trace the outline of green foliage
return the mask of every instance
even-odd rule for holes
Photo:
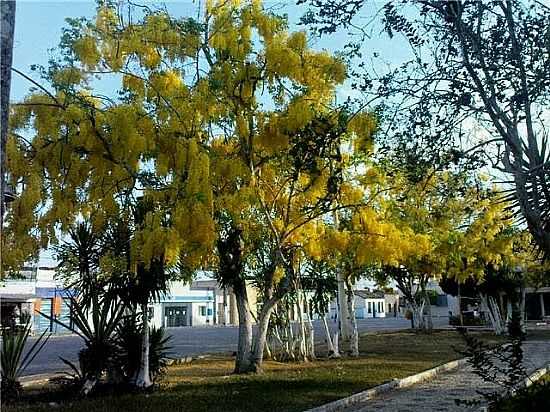
[[[523,364],[523,351],[521,339],[513,338],[507,343],[495,350],[491,350],[489,346],[476,337],[468,333],[466,329],[458,329],[463,337],[466,344],[466,350],[459,352],[463,355],[467,356],[475,374],[481,377],[483,381],[492,383],[498,385],[498,389],[491,392],[477,391],[482,399],[466,400],[457,400],[458,404],[473,405],[478,404],[483,400],[487,401],[491,404],[497,404],[503,399],[510,396],[521,387],[528,375]]]
[[[117,355],[116,362],[118,366],[123,373],[125,380],[129,383],[136,376],[140,368],[142,345],[142,330],[143,324],[138,314],[132,314],[124,317],[116,330],[115,342],[117,349]],[[149,337],[149,369],[151,378],[154,382],[164,374],[169,356],[171,336],[166,335],[166,330],[162,328],[151,327]]]
[[[113,369],[117,350],[114,339],[116,329],[125,313],[126,306],[118,299],[107,294],[103,297],[94,297],[89,308],[76,298],[70,295],[71,325],[45,314],[40,313],[45,317],[54,321],[82,338],[85,346],[78,354],[79,362],[79,368],[74,365],[70,366],[77,374],[77,378],[94,381],[98,381],[103,373]],[[70,364],[68,360],[63,360],[65,364]]]
[[[13,330],[4,331],[1,340],[1,351],[0,355],[1,375],[1,398],[8,401],[19,397],[22,389],[18,379],[25,370],[35,358],[47,342],[51,334],[46,335],[47,331],[44,331],[34,342],[28,351],[23,355],[28,338],[32,328],[30,322],[27,322],[23,328],[17,328]]]
[[[490,407],[489,412],[525,412],[550,410],[550,380],[550,376],[547,375],[546,379],[539,380],[529,387],[520,389],[511,397],[501,399]]]
[[[323,316],[328,312],[330,303],[335,298],[337,291],[337,283],[336,272],[334,266],[320,260],[310,259],[307,267],[305,276],[303,276],[301,280],[304,290],[313,292],[310,301],[310,312]]]
[[[436,305],[437,303],[437,299],[438,295],[436,291],[432,290],[428,290],[427,293],[430,305]]]

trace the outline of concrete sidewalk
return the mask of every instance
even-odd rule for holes
[[[478,391],[492,391],[498,389],[498,386],[492,383],[483,382],[479,377],[472,372],[471,367],[467,365],[452,372],[439,375],[433,380],[425,382],[406,388],[388,392],[376,398],[340,410],[347,412],[367,412],[371,411],[382,412],[444,411],[449,412],[479,411],[481,406],[469,407],[456,404],[455,399],[468,400],[479,399]],[[524,343],[525,365],[529,374],[550,362],[550,341],[529,341]]]

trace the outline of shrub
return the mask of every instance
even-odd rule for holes
[[[470,316],[463,316],[463,325],[460,324],[460,317],[458,316],[450,316],[449,319],[449,324],[453,326],[484,326],[486,323],[482,318]]]
[[[102,297],[94,296],[90,302],[90,306],[84,304],[74,297],[70,297],[71,319],[73,323],[69,325],[57,319],[41,313],[45,317],[51,319],[57,323],[81,337],[84,341],[85,346],[79,353],[79,368],[67,359],[60,358],[64,363],[70,366],[75,373],[73,377],[80,382],[82,394],[87,395],[92,391],[104,372],[112,372],[114,367],[117,348],[114,341],[115,329],[120,323],[126,308],[118,299],[109,294]],[[92,320],[90,324],[88,318]]]
[[[117,346],[117,363],[124,376],[125,380],[129,383],[133,380],[139,371],[141,358],[142,344],[142,322],[138,314],[135,313],[124,317],[121,323],[116,330],[115,342]],[[149,335],[149,365],[150,377],[154,383],[164,372],[166,367],[170,349],[169,344],[171,336],[166,335],[164,328],[151,327]]]
[[[512,339],[505,345],[503,345],[496,350],[492,350],[475,337],[468,334],[466,329],[459,329],[466,343],[466,350],[459,353],[468,357],[468,361],[471,365],[474,373],[480,377],[485,382],[489,382],[495,384],[501,388],[494,391],[476,391],[483,398],[472,401],[456,400],[458,404],[474,405],[480,403],[482,399],[488,402],[490,406],[497,407],[505,399],[511,397],[514,393],[523,391],[522,386],[528,375],[523,363],[523,351],[521,339]]]
[[[1,372],[1,399],[10,401],[20,396],[22,389],[19,379],[20,376],[30,364],[48,341],[50,334],[46,335],[47,331],[44,331],[32,345],[23,357],[24,349],[28,339],[31,329],[30,321],[28,321],[23,328],[19,328],[3,332],[0,356]]]
[[[490,408],[490,412],[520,412],[543,411],[550,411],[550,380],[545,380],[536,382],[528,388],[523,388],[517,391],[513,396],[504,398],[494,403]]]

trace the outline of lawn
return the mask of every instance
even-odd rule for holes
[[[300,411],[338,399],[369,388],[389,380],[407,376],[459,357],[455,349],[463,347],[461,337],[455,331],[438,331],[428,335],[405,331],[362,335],[360,342],[361,358],[323,359],[308,363],[283,363],[266,361],[264,374],[239,376],[231,374],[233,365],[232,359],[228,357],[212,357],[187,364],[170,367],[158,391],[148,394],[134,394],[104,395],[85,400],[62,401],[63,395],[59,391],[40,389],[28,393],[26,399],[19,404],[8,407],[3,405],[2,411],[13,412],[52,410],[51,402],[59,403],[55,411],[104,412],[157,411],[168,412],[184,410],[189,412],[202,411]],[[499,339],[489,334],[483,334],[483,339],[490,343],[498,343]]]

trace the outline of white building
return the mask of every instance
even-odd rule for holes
[[[381,318],[386,317],[386,304],[384,294],[383,292],[376,291],[372,292],[368,290],[358,290],[354,291],[355,299],[355,314],[357,319],[376,318]]]
[[[214,291],[204,289],[196,290],[192,290],[190,285],[180,282],[170,282],[169,292],[157,302],[149,305],[153,313],[152,324],[158,327],[178,327],[214,324],[215,308]]]
[[[356,319],[374,318],[393,317],[398,315],[400,310],[399,303],[399,296],[396,294],[388,294],[381,291],[370,291],[369,289],[362,290],[354,290],[354,296],[355,313]],[[335,298],[331,303],[330,308],[330,315],[331,319],[336,319],[337,302]]]
[[[64,289],[61,282],[56,279],[56,269],[49,267],[25,267],[16,275],[4,280],[0,283],[1,327],[12,327],[23,324],[30,318],[34,333],[49,331],[55,333],[70,333],[70,331],[49,318],[55,318],[70,325],[70,301],[67,295],[71,292]],[[168,292],[160,300],[149,305],[149,310],[153,325],[157,327],[177,327],[211,325],[238,325],[238,315],[235,297],[230,288],[222,288],[214,279],[195,280],[191,285],[180,281],[170,282]],[[247,286],[249,304],[255,317],[257,294],[256,289]],[[71,291],[74,296],[76,291]]]
[[[21,271],[4,280],[0,286],[1,323],[2,327],[11,327],[24,324],[29,317],[33,330],[38,333],[47,330],[56,333],[68,333],[66,329],[40,314],[40,312],[65,322],[69,322],[69,305],[66,297],[67,292],[59,282],[55,280],[55,268],[49,267],[23,267]]]
[[[176,327],[210,325],[238,325],[238,317],[235,297],[230,288],[223,288],[214,280],[210,279],[194,280],[190,285],[182,282],[171,282],[168,293],[158,302],[151,304],[150,307],[153,313],[152,322],[156,327]],[[249,305],[255,316],[256,302],[256,289],[247,286]]]

